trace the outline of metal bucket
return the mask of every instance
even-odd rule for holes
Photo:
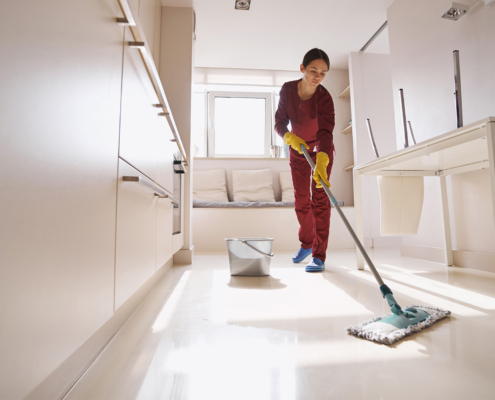
[[[273,238],[230,238],[226,239],[229,254],[230,270],[232,276],[268,276],[270,273],[270,267],[271,259],[275,256],[272,252],[272,246]]]

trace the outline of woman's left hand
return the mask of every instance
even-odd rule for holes
[[[313,178],[317,184],[315,188],[322,188],[321,180],[330,188],[330,184],[328,180],[327,167],[329,163],[329,158],[327,154],[323,152],[318,152],[316,158],[316,164],[313,176]]]

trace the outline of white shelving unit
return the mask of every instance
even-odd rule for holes
[[[338,96],[341,98],[350,98],[350,86],[349,86]]]
[[[341,98],[350,99],[351,97],[350,85],[347,87],[340,93],[339,98]],[[352,123],[350,123],[350,125],[343,130],[342,129],[341,134],[347,135],[348,134],[353,134]],[[355,165],[351,165],[351,166],[344,168],[343,171],[347,172],[352,170],[354,166]]]
[[[352,134],[352,124],[350,125],[341,132],[341,133],[346,135],[347,134]]]

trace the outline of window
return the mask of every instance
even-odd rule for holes
[[[191,136],[193,144],[193,157],[270,157],[270,145],[278,145],[284,148],[282,156],[288,157],[288,149],[281,138],[274,132],[274,114],[278,107],[280,86],[263,86],[196,84],[193,87],[191,110]]]
[[[233,157],[237,156],[246,157],[270,157],[270,147],[272,143],[272,93],[208,92],[208,157]]]

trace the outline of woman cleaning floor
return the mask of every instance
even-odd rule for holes
[[[285,143],[290,146],[290,164],[295,196],[295,209],[300,226],[299,235],[301,247],[292,258],[294,263],[300,263],[312,253],[312,259],[306,266],[306,272],[319,272],[324,270],[330,223],[330,201],[322,187],[321,180],[330,186],[328,179],[332,170],[334,148],[333,143],[333,131],[335,123],[335,114],[333,100],[329,93],[321,84],[330,66],[329,58],[323,50],[315,48],[307,52],[300,67],[303,76],[301,80],[286,82],[281,88],[279,105],[275,117],[275,130],[283,138]],[[305,146],[316,165],[315,171],[310,185],[311,168],[300,149],[301,144]],[[292,132],[287,129],[290,121]]]

